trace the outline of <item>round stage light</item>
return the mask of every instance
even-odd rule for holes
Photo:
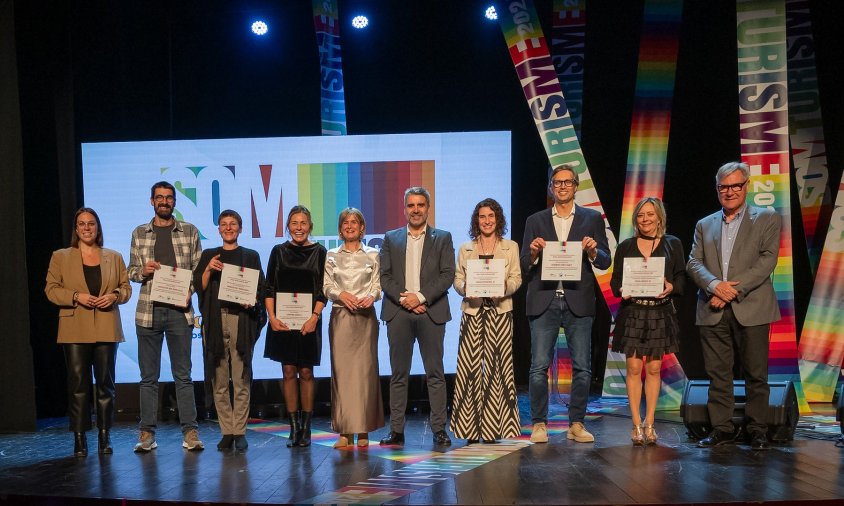
[[[362,15],[358,15],[353,18],[352,22],[352,26],[357,29],[362,29],[368,27],[369,21],[367,17]]]
[[[257,36],[261,36],[265,35],[268,31],[268,26],[265,22],[261,20],[257,20],[252,23],[251,28],[252,32]]]
[[[498,16],[494,6],[489,6],[486,10],[485,12],[485,16],[488,20],[493,21],[497,20]]]

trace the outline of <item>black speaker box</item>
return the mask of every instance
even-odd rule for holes
[[[772,441],[782,442],[792,440],[799,417],[799,410],[794,385],[789,381],[768,382],[770,387],[769,404],[766,421],[768,428],[768,438]],[[686,386],[680,406],[680,414],[690,436],[697,439],[701,439],[707,436],[711,430],[707,407],[708,393],[710,382],[706,380],[690,380]],[[734,384],[735,407],[732,420],[739,433],[743,431],[745,423],[745,381],[736,380]],[[838,407],[839,417],[842,412],[842,408]]]

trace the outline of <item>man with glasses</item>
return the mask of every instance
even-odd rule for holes
[[[779,319],[780,314],[771,278],[777,263],[781,224],[781,216],[774,209],[749,206],[746,202],[750,174],[748,166],[740,162],[731,162],[719,167],[715,179],[717,193],[722,209],[702,219],[697,223],[687,268],[688,274],[699,288],[695,322],[699,326],[705,367],[710,380],[707,406],[712,432],[697,445],[704,448],[734,443],[736,430],[732,422],[734,407],[733,380],[734,348],[738,353],[746,383],[746,397],[745,412],[752,450],[768,450],[766,419],[769,399],[768,372],[768,340],[770,323]]]
[[[132,234],[128,273],[130,280],[141,284],[135,318],[138,343],[138,359],[141,377],[140,388],[140,438],[135,447],[135,452],[147,452],[157,447],[155,436],[158,414],[158,392],[162,345],[166,337],[175,387],[178,412],[183,436],[183,447],[189,450],[201,450],[205,447],[198,437],[197,413],[191,376],[192,329],[194,318],[189,295],[183,304],[168,304],[149,300],[154,273],[163,265],[193,271],[199,260],[201,253],[199,234],[195,226],[175,219],[173,213],[176,203],[175,188],[168,182],[162,181],[152,185],[150,202],[156,214],[150,222],[137,227]]]
[[[566,438],[579,442],[594,442],[594,436],[585,429],[584,422],[591,380],[591,363],[592,325],[596,311],[595,278],[590,265],[607,270],[612,262],[603,218],[597,211],[576,205],[574,199],[579,183],[578,175],[571,166],[564,165],[552,169],[547,190],[554,200],[554,206],[529,216],[526,223],[520,258],[523,277],[527,285],[526,310],[531,330],[531,364],[529,374],[529,395],[533,427],[530,441],[537,443],[547,443],[548,387],[548,372],[561,326],[564,330],[572,361],[572,381],[568,413],[570,425]],[[581,251],[580,279],[561,281],[542,280],[543,250],[553,242],[560,242],[563,248],[570,247]]]

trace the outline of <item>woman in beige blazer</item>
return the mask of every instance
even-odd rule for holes
[[[461,307],[462,314],[456,379],[451,427],[456,437],[475,443],[480,441],[493,442],[498,439],[515,437],[521,434],[513,369],[512,348],[513,325],[512,310],[512,296],[522,283],[519,259],[519,246],[513,241],[503,238],[507,228],[502,208],[496,200],[487,198],[477,204],[470,219],[470,236],[472,240],[461,245],[458,256],[454,285],[457,292],[464,297]],[[502,260],[504,264],[503,285],[503,296],[483,297],[467,295],[467,265],[471,260]]]
[[[75,213],[71,247],[55,251],[52,256],[46,280],[45,292],[48,299],[59,307],[58,343],[62,345],[67,365],[68,407],[70,430],[74,432],[74,455],[80,457],[88,455],[86,433],[91,427],[90,411],[93,367],[96,383],[97,425],[99,429],[98,450],[100,454],[112,454],[109,433],[113,417],[115,389],[114,382],[117,343],[124,340],[118,305],[129,301],[131,290],[124,261],[118,252],[103,248],[103,237],[99,217],[93,209],[82,207]]]

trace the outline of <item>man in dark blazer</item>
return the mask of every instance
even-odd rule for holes
[[[591,363],[592,325],[596,311],[595,287],[596,281],[591,265],[603,270],[610,268],[611,259],[604,221],[597,211],[576,205],[574,199],[579,183],[578,175],[572,167],[564,165],[552,169],[548,190],[554,201],[554,206],[529,216],[526,223],[520,258],[523,277],[527,283],[526,310],[531,330],[531,365],[529,375],[529,393],[533,426],[531,440],[535,443],[547,443],[548,385],[548,373],[560,327],[564,330],[572,361],[572,382],[568,413],[570,425],[566,438],[579,442],[593,442],[594,438],[583,425],[591,380]],[[549,242],[562,241],[582,250],[581,277],[576,281],[542,281],[542,252]]]
[[[716,175],[716,190],[723,209],[702,219],[696,225],[694,239],[687,267],[688,274],[699,288],[695,322],[699,326],[705,367],[710,380],[707,405],[712,431],[698,446],[707,447],[733,443],[735,430],[732,421],[734,406],[733,382],[734,346],[738,351],[746,382],[746,397],[745,414],[749,420],[747,427],[751,437],[751,447],[755,450],[768,450],[766,416],[769,399],[768,372],[768,342],[770,323],[779,319],[780,315],[771,277],[777,263],[781,224],[781,216],[772,209],[757,208],[746,204],[749,175],[748,165],[738,162],[731,162],[720,167]]]
[[[411,187],[406,190],[404,197],[404,211],[408,226],[386,232],[380,254],[381,284],[384,294],[380,319],[387,322],[391,369],[390,392],[391,432],[381,441],[381,445],[400,445],[404,443],[404,430],[407,393],[414,341],[418,340],[427,380],[434,443],[438,445],[450,445],[451,441],[445,430],[446,418],[446,387],[443,363],[443,346],[446,322],[451,319],[447,292],[455,277],[455,257],[451,233],[427,226],[430,198],[429,192],[423,187]]]

